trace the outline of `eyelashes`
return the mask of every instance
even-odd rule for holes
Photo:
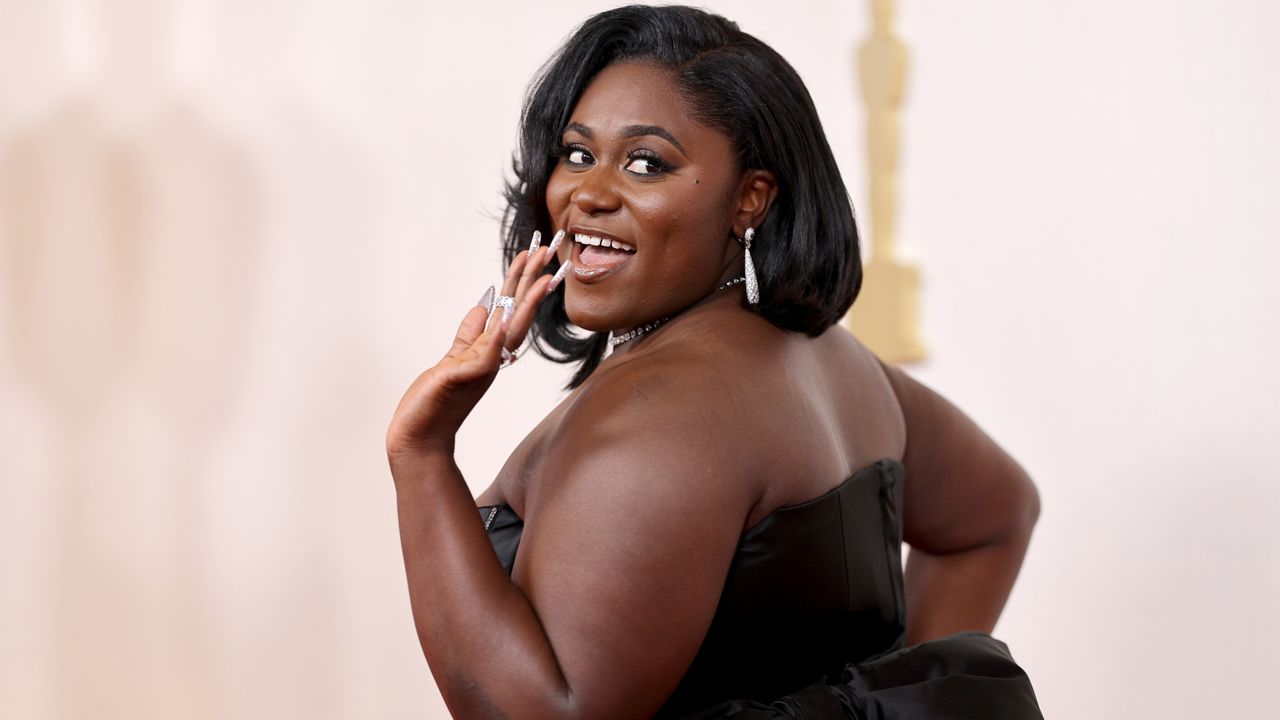
[[[654,175],[663,173],[670,169],[658,154],[651,151],[641,149],[633,152],[628,155],[628,161],[626,166],[631,172],[644,175]],[[638,170],[630,169],[634,166],[640,167],[642,166],[647,168],[645,172],[639,172]]]
[[[666,163],[658,153],[645,149],[638,149],[628,153],[624,167],[629,173],[642,177],[656,176],[671,170],[671,166]],[[571,143],[559,145],[556,149],[555,156],[562,158],[566,165],[573,169],[584,169],[595,163],[595,158],[587,148],[581,145]]]
[[[569,166],[580,167],[584,167],[590,164],[590,161],[594,159],[586,148],[579,145],[561,145],[559,154]]]

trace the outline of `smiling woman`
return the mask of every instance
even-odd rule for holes
[[[694,306],[734,276],[741,251],[734,242],[725,242],[736,222],[739,237],[756,217],[763,217],[777,190],[773,175],[764,169],[741,173],[729,137],[690,119],[690,109],[670,70],[650,62],[616,62],[600,72],[579,99],[561,139],[563,159],[552,172],[546,187],[546,205],[552,224],[567,228],[575,239],[562,261],[572,262],[575,282],[565,289],[565,312],[570,322],[583,329],[604,332],[619,328],[632,328]],[[605,240],[633,251],[597,250]]]
[[[506,225],[507,276],[496,301],[492,287],[466,316],[446,357],[412,383],[386,435],[414,616],[424,653],[452,713],[465,717],[804,717],[817,718],[1040,717],[1029,682],[991,631],[1018,572],[1039,510],[1036,490],[1018,464],[954,406],[873,355],[836,323],[857,296],[862,273],[852,210],[808,92],[782,57],[723,18],[685,7],[626,7],[596,15],[579,28],[536,81],[526,106]],[[492,485],[474,500],[453,459],[454,436],[466,417],[529,334],[544,356],[580,365],[566,398],[518,445]],[[905,582],[900,558],[903,539],[914,546]]]
[[[771,48],[723,19],[687,8],[626,7],[594,17],[577,30],[535,82],[524,108],[515,181],[508,186],[505,256],[510,264],[533,232],[555,226],[552,193],[558,185],[569,194],[574,188],[565,173],[601,163],[591,143],[608,142],[624,154],[609,157],[608,169],[630,181],[624,186],[645,209],[668,213],[668,221],[697,227],[692,237],[713,238],[726,255],[715,271],[741,257],[748,228],[763,239],[752,251],[760,283],[770,288],[754,311],[777,327],[817,336],[839,320],[857,295],[862,277],[857,233],[847,194],[809,94],[793,68]],[[539,307],[533,329],[535,347],[553,361],[581,363],[569,387],[578,386],[605,356],[607,332],[583,336],[574,329],[600,330],[569,315],[563,299],[554,295]],[[643,308],[653,320],[705,296],[718,285],[704,274],[692,286],[667,277],[663,293],[653,287]],[[597,173],[581,179],[585,201],[600,191],[624,192]],[[745,194],[752,204],[730,219],[733,196]],[[617,83],[593,82],[606,74]]]

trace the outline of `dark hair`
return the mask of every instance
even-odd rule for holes
[[[608,65],[625,60],[643,60],[671,70],[675,82],[692,107],[694,120],[729,136],[740,170],[757,169],[772,171],[778,183],[778,193],[751,249],[761,289],[760,304],[748,307],[779,327],[815,336],[840,320],[856,298],[862,282],[859,242],[851,203],[809,94],[798,74],[778,53],[725,18],[686,6],[632,6],[606,11],[586,20],[538,73],[523,106],[519,148],[513,163],[515,178],[506,187],[507,208],[504,214],[504,262],[509,265],[537,229],[549,236],[552,224],[546,205],[546,186],[559,158],[562,133],[579,98],[593,78]],[[606,333],[581,334],[566,317],[563,293],[553,293],[539,307],[532,331],[537,352],[556,362],[582,362],[568,387],[577,387],[594,371],[606,350]],[[554,259],[548,273],[559,267]]]

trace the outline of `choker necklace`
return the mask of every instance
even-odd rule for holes
[[[669,315],[641,326],[639,326],[621,335],[615,336],[610,332],[609,341],[610,346],[615,346],[633,340],[650,331],[664,324],[674,316]],[[745,282],[745,276],[733,279],[723,284],[715,289],[714,293],[740,283]]]

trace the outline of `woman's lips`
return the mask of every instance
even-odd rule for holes
[[[622,250],[574,242],[571,257],[573,264],[573,274],[580,281],[588,283],[597,282],[614,273],[627,263],[636,254]]]

